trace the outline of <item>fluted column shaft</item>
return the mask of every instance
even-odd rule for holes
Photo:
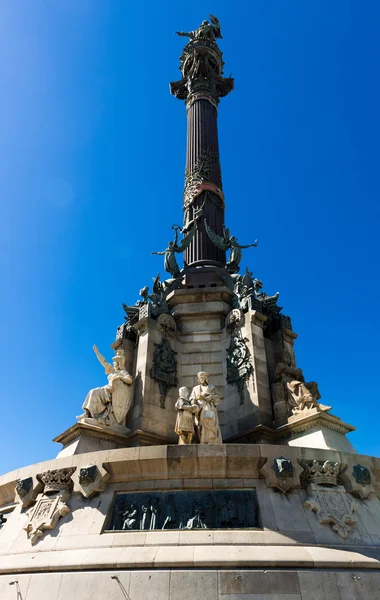
[[[217,109],[207,100],[200,99],[195,101],[189,108],[187,112],[187,138],[186,173],[190,174],[199,171],[199,168],[203,168],[202,179],[212,184],[221,190],[222,186],[220,166],[217,121]],[[207,264],[225,266],[225,252],[217,248],[210,240],[205,230],[204,218],[215,233],[222,236],[224,223],[224,203],[221,196],[210,190],[205,190],[195,197],[188,209],[188,215],[185,208],[185,221],[193,220],[195,211],[203,206],[202,218],[198,222],[197,230],[191,243],[185,254],[185,265]]]

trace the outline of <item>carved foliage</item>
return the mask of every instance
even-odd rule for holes
[[[211,182],[213,170],[217,169],[218,176],[217,177],[218,183],[216,184],[221,193],[221,174],[219,158],[217,155],[209,151],[203,151],[197,158],[192,169],[185,171],[184,207],[188,207],[193,202],[194,198],[198,195],[202,185],[205,182]]]
[[[240,310],[235,309],[227,316],[227,325],[231,332],[231,338],[229,347],[227,350],[227,375],[226,379],[228,384],[236,386],[240,397],[240,404],[244,404],[244,393],[245,383],[253,372],[253,367],[250,352],[246,342],[249,340],[243,337],[241,333],[240,326],[242,322],[242,315]]]

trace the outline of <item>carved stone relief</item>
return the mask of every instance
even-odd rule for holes
[[[340,470],[340,464],[336,462],[328,461],[322,461],[314,460],[310,462],[304,462],[303,466],[305,470],[304,474],[308,483],[313,483],[321,485],[337,486],[337,478],[339,474]]]
[[[43,537],[46,530],[53,530],[56,526],[60,518],[71,512],[71,510],[67,504],[67,502],[70,496],[70,491],[64,490],[50,496],[44,494],[40,494],[35,505],[31,510],[29,521],[26,527],[24,528],[27,533],[32,545],[34,545]]]
[[[160,404],[161,408],[165,408],[166,397],[170,387],[178,386],[176,352],[173,350],[165,333],[160,343],[155,345],[155,349],[153,355],[153,365],[151,369],[150,376],[158,382],[160,394]]]
[[[243,321],[243,316],[240,309],[233,309],[226,318],[226,327],[230,330],[231,334],[230,344],[227,350],[227,374],[226,379],[228,384],[236,386],[239,394],[240,404],[244,404],[244,399],[245,383],[253,373],[253,368],[250,351],[247,345],[248,339],[242,336],[240,327]]]
[[[96,494],[104,491],[108,482],[110,475],[102,465],[91,464],[82,467],[73,474],[72,478],[74,485],[74,492],[80,492],[84,497],[89,498]]]
[[[23,508],[29,507],[36,499],[39,493],[41,493],[43,489],[43,484],[34,477],[31,476],[22,480],[17,480],[16,489],[16,494],[18,498],[21,503]]]
[[[29,511],[29,520],[25,528],[32,545],[36,544],[44,535],[44,531],[54,529],[59,521],[60,517],[67,515],[71,510],[67,503],[70,497],[73,484],[71,477],[76,468],[62,468],[64,469],[50,470],[36,476],[38,480],[44,487],[44,492],[38,495],[35,505]]]
[[[206,529],[247,528],[258,527],[257,502],[255,491],[236,490],[211,490],[207,491],[192,491],[145,493],[133,493],[117,494],[108,529],[117,531],[124,530],[190,529]]]
[[[272,458],[268,458],[264,466],[260,469],[260,473],[265,477],[267,486],[276,488],[285,493],[290,489],[296,487],[300,487],[300,476],[303,470],[299,463],[283,456],[274,457],[272,463]]]
[[[352,532],[351,528],[356,525],[357,520],[353,514],[357,508],[356,504],[347,493],[344,487],[337,484],[337,479],[340,474],[341,466],[339,463],[330,461],[319,461],[315,460],[305,464],[305,476],[308,482],[307,491],[309,496],[304,503],[304,507],[314,512],[318,520],[321,524],[330,524],[334,532],[344,539],[348,538]]]
[[[276,418],[287,415],[300,416],[304,415],[311,409],[315,409],[318,411],[327,411],[332,408],[318,403],[318,401],[321,397],[316,381],[306,382],[301,368],[296,368],[291,354],[288,350],[283,349],[277,360],[275,375],[278,382],[272,385],[272,392],[275,403],[280,409],[280,414],[276,414]],[[281,410],[281,406],[285,403],[284,410]]]
[[[157,327],[161,333],[171,336],[174,336],[176,331],[176,323],[174,319],[170,315],[166,314],[161,314],[158,318],[157,323]]]
[[[351,494],[362,499],[367,498],[372,494],[373,496],[376,492],[376,490],[370,469],[366,466],[359,464],[354,464],[351,462],[345,466],[340,474],[340,478],[347,491]]]
[[[307,489],[309,496],[304,503],[304,507],[316,513],[317,520],[322,524],[330,524],[334,532],[344,539],[348,538],[350,532],[350,528],[356,525],[357,521],[353,514],[357,507],[355,503],[346,492],[344,486],[328,487],[324,487],[314,483],[310,483]]]

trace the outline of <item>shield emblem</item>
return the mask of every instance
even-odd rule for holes
[[[117,422],[119,424],[123,421],[127,414],[132,404],[133,398],[133,385],[129,385],[125,383],[120,379],[115,379],[112,384],[112,406],[114,415]]]

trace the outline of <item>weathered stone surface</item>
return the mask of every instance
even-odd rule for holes
[[[335,573],[326,573],[307,571],[300,571],[298,574],[302,600],[310,600],[311,598],[314,600],[341,600],[341,599]]]
[[[225,571],[219,572],[219,592],[221,595],[238,594],[246,595],[251,594],[259,595],[276,594],[286,595],[287,594],[300,595],[300,588],[297,573],[264,571],[266,572],[257,572],[241,571],[237,573]]]

